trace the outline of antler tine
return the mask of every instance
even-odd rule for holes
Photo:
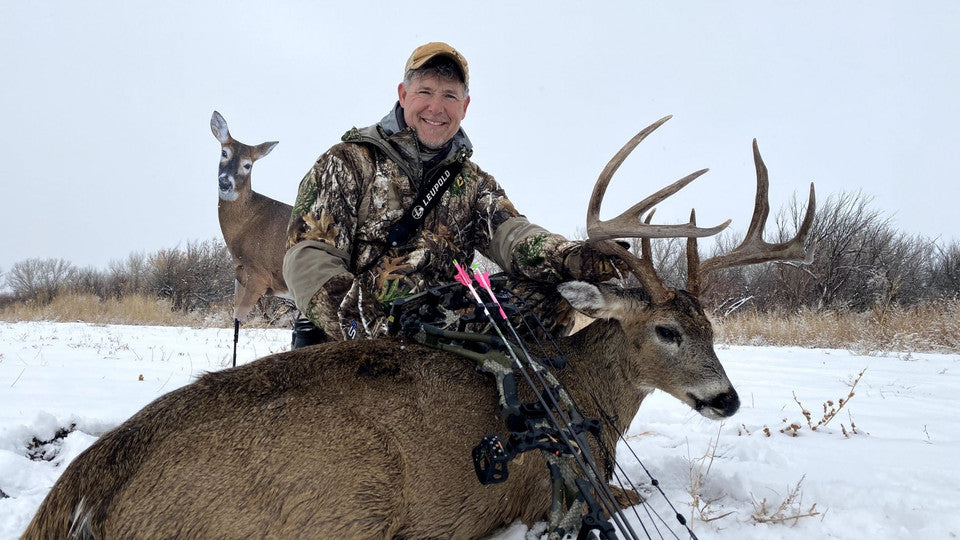
[[[699,276],[703,276],[718,269],[773,261],[786,261],[805,260],[807,256],[804,249],[804,244],[812,225],[815,212],[815,194],[813,182],[811,184],[808,205],[803,222],[794,238],[782,243],[772,244],[763,240],[763,233],[769,212],[768,193],[769,187],[768,172],[760,154],[756,139],[753,140],[753,150],[757,176],[757,188],[754,212],[746,235],[742,243],[728,253],[707,259],[699,267]]]
[[[608,163],[597,180],[588,206],[587,219],[587,234],[590,239],[596,241],[620,238],[647,238],[698,237],[715,235],[729,225],[729,221],[712,228],[697,228],[690,223],[675,225],[652,225],[648,222],[641,224],[641,216],[652,207],[675,193],[700,176],[706,173],[708,169],[699,170],[665,187],[634,205],[615,218],[605,221],[599,219],[600,207],[607,188],[614,174],[629,154],[651,133],[672,117],[666,116],[641,131],[623,146]]]
[[[644,237],[640,239],[641,241],[641,255],[642,259],[647,260],[652,266],[652,247],[649,237]],[[643,221],[644,225],[650,225],[653,216],[655,215],[656,209],[652,209]]]
[[[688,292],[698,297],[701,291],[700,266],[700,261],[698,249],[698,245],[696,237],[688,237],[686,248]],[[695,209],[691,209],[690,222],[695,224],[696,220]]]
[[[599,221],[599,212],[601,203],[610,181],[617,170],[626,158],[635,148],[641,142],[651,133],[672,117],[672,115],[667,115],[649,126],[640,132],[627,142],[609,161],[602,171],[594,187],[588,206],[587,218],[588,226],[591,222]]]
[[[646,242],[643,247],[644,258],[639,258],[616,242],[609,240],[591,242],[592,246],[608,256],[615,257],[622,261],[640,281],[654,304],[660,304],[671,298],[674,293],[657,275],[649,255],[649,241],[643,238],[642,242]]]

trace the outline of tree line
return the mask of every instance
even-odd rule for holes
[[[218,303],[231,302],[234,291],[234,272],[231,257],[221,239],[204,241],[192,241],[181,247],[160,250],[152,254],[132,253],[125,260],[111,262],[106,270],[89,267],[79,268],[62,259],[29,259],[17,262],[1,276],[9,292],[4,303],[17,302],[32,302],[47,304],[60,294],[89,294],[104,300],[139,295],[170,301],[173,310],[186,312],[206,310]]]
[[[766,312],[790,312],[801,309],[867,311],[960,299],[960,242],[900,233],[889,219],[871,206],[873,200],[860,192],[847,192],[830,196],[818,209],[807,243],[814,256],[809,264],[772,263],[721,270],[711,276],[702,298],[705,307],[720,316],[745,308]],[[187,312],[209,309],[213,305],[232,302],[234,291],[234,270],[228,250],[220,239],[194,242],[149,254],[131,254],[124,260],[111,263],[106,270],[76,267],[61,259],[29,259],[16,263],[0,277],[10,292],[0,297],[0,306],[14,302],[48,303],[60,293],[92,294],[102,299],[139,295],[170,300],[172,309]],[[685,288],[686,280],[685,242],[681,239],[653,241],[654,261],[661,276],[672,287]],[[778,242],[793,237],[803,216],[805,202],[795,200],[777,214],[767,233],[767,241]],[[704,258],[731,250],[741,239],[734,233],[722,233]]]

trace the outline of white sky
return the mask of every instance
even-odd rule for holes
[[[951,1],[741,2],[571,2],[372,2],[248,1],[96,2],[7,0],[0,9],[0,271],[27,257],[60,257],[80,266],[102,267],[135,251],[148,252],[218,236],[216,176],[219,148],[208,127],[214,108],[224,114],[235,137],[249,144],[278,139],[280,145],[254,167],[254,189],[290,204],[305,170],[350,127],[375,123],[392,107],[406,57],[421,42],[446,40],[470,61],[472,102],[463,125],[475,145],[474,160],[498,178],[517,207],[533,221],[571,237],[581,228],[592,183],[608,159],[635,132],[667,113],[675,116],[632,155],[610,188],[602,217],[609,218],[666,183],[705,166],[712,171],[658,208],[658,220],[678,222],[695,206],[702,226],[734,218],[733,229],[743,232],[749,220],[755,180],[749,144],[756,137],[771,173],[771,206],[776,209],[815,181],[821,201],[834,192],[862,189],[903,231],[948,239],[960,237],[955,214],[960,197],[956,127],[960,121],[960,4]]]

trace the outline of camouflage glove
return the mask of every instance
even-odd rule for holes
[[[348,340],[373,338],[378,332],[378,323],[382,317],[377,311],[375,305],[368,300],[373,296],[360,286],[360,281],[354,280],[339,306],[338,313],[338,321],[344,339]]]
[[[606,255],[585,242],[581,241],[570,241],[568,246],[563,247],[561,251],[564,279],[570,279],[599,282],[622,277],[628,272],[627,266],[617,258]]]
[[[355,282],[355,277],[350,273],[346,272],[334,276],[323,285],[315,294],[311,300],[306,314],[309,319],[320,328],[332,339],[338,341],[348,339],[341,323],[341,305],[346,299]]]

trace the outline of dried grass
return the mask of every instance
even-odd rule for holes
[[[724,512],[721,503],[725,496],[721,493],[707,494],[706,485],[706,479],[717,456],[720,436],[725,423],[721,422],[715,439],[710,440],[704,453],[701,457],[693,459],[689,457],[689,482],[687,491],[691,498],[691,511],[689,523],[692,528],[695,518],[705,523],[720,520],[734,514],[734,510]]]
[[[0,311],[0,320],[10,322],[38,320],[60,322],[74,322],[78,321],[96,324],[120,324],[205,327],[212,326],[227,326],[229,319],[200,313],[185,313],[172,310],[170,300],[159,300],[142,296],[125,296],[120,299],[100,300],[97,296],[88,294],[60,294],[47,304],[29,302],[12,304]]]
[[[713,321],[717,343],[740,345],[768,345],[849,349],[861,353],[901,351],[959,353],[960,349],[960,299],[910,308],[890,308],[882,313],[824,312],[805,310],[791,314],[742,311]],[[232,306],[229,302],[204,312],[173,312],[170,301],[131,295],[102,301],[92,294],[60,294],[49,304],[13,302],[0,310],[0,320],[9,322],[35,320],[66,322],[80,321],[98,324],[120,324],[210,327],[229,327],[232,323]],[[248,327],[288,326],[289,314],[262,298],[262,313],[280,313],[271,317],[262,314],[243,323]],[[578,316],[576,329],[591,322],[589,318]]]
[[[800,519],[822,515],[816,508],[816,502],[807,508],[803,502],[802,485],[805,476],[803,476],[794,487],[790,489],[786,497],[774,508],[769,505],[767,498],[753,501],[754,512],[751,518],[758,523],[777,523],[795,525]]]
[[[881,312],[866,312],[860,313],[841,311],[818,312],[811,310],[802,310],[796,313],[773,313],[741,312],[713,321],[718,342],[739,345],[769,345],[848,349],[860,353],[872,353],[890,351],[940,352],[951,353],[960,352],[960,299],[940,303],[923,305],[909,308],[893,307]]]
[[[828,400],[822,404],[823,415],[820,419],[814,422],[814,414],[805,407],[794,392],[793,397],[795,403],[799,406],[804,417],[808,428],[812,431],[816,431],[830,423],[844,407],[848,405],[851,399],[856,395],[855,390],[867,369],[863,368],[849,385],[849,390],[846,397],[842,397],[837,400]],[[796,422],[790,423],[785,417],[782,421],[785,425],[779,432],[795,437],[799,435],[802,425]],[[852,434],[860,434],[848,408],[847,412],[849,417],[850,430],[841,422],[841,431],[844,436],[849,438]],[[769,428],[764,427],[765,435],[770,436]]]

